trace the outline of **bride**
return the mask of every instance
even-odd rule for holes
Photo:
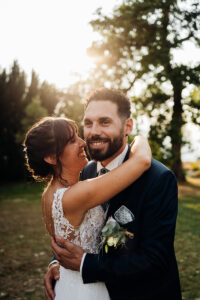
[[[150,167],[151,153],[148,143],[143,137],[136,137],[131,149],[130,157],[127,161],[117,168],[102,176],[84,181],[79,181],[79,175],[81,170],[87,165],[88,161],[84,151],[85,143],[77,134],[77,126],[72,120],[61,118],[47,117],[34,125],[27,133],[24,142],[26,154],[27,166],[33,177],[37,180],[49,182],[42,196],[42,206],[44,221],[50,236],[55,237],[55,235],[60,236],[82,247],[85,252],[94,253],[99,253],[99,247],[101,230],[104,224],[105,214],[101,204],[107,201],[125,188],[142,175],[142,173]],[[104,283],[100,282],[88,284],[83,284],[81,276],[79,272],[66,269],[60,266],[60,278],[56,283],[55,288],[56,300],[62,299],[85,300],[105,300],[110,299]]]

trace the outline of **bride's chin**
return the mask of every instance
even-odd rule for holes
[[[86,157],[83,164],[83,168],[82,166],[81,171],[82,171],[84,167],[88,164],[88,159]]]

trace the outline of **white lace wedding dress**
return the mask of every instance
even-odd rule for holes
[[[73,240],[70,238],[70,241],[79,246],[83,248],[86,252],[93,253],[98,253],[99,237],[102,227],[104,223],[104,212],[101,206],[98,206],[89,210],[86,214],[81,224],[78,229],[75,229],[64,216],[62,202],[63,195],[67,188],[61,188],[56,191],[53,202],[52,207],[52,214],[54,222],[54,226],[55,234],[64,238],[67,239],[72,236],[73,236]],[[56,283],[55,288],[56,300],[101,300],[110,300],[108,292],[104,283],[100,282],[88,284],[83,284],[82,278],[79,272],[66,269],[60,266],[60,279]]]

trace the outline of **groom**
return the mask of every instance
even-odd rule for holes
[[[122,226],[134,234],[134,238],[127,240],[125,247],[111,250],[107,253],[93,254],[85,254],[81,248],[59,238],[57,242],[64,247],[60,247],[52,240],[53,251],[60,264],[67,268],[80,271],[85,284],[101,281],[106,283],[111,299],[116,300],[124,299],[129,300],[180,300],[181,296],[178,272],[174,249],[174,240],[177,210],[177,184],[173,173],[156,160],[152,159],[152,166],[139,179],[107,203],[107,217],[118,215]],[[127,143],[127,135],[131,133],[133,123],[130,117],[130,102],[126,96],[115,90],[103,88],[94,91],[87,100],[84,118],[84,135],[91,158],[95,159],[82,171],[82,179],[97,177],[102,167],[106,167],[108,171],[116,167],[128,158],[129,150]],[[47,299],[52,299],[53,292],[52,287],[53,279],[58,279],[58,262],[50,266],[45,278],[45,290]],[[126,223],[126,214],[132,215],[132,220]]]

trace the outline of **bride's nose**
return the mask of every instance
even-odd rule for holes
[[[86,143],[83,139],[79,138],[79,143],[81,147],[85,147],[86,145]]]

